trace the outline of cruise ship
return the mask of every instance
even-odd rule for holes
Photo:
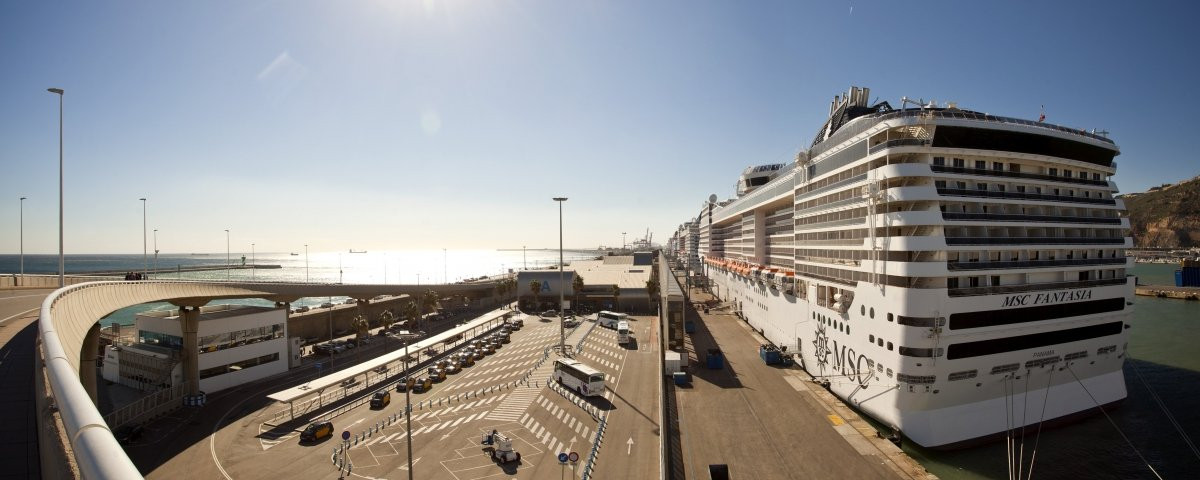
[[[946,104],[902,99],[899,110],[886,102],[869,104],[869,89],[853,87],[830,103],[828,116],[809,148],[787,163],[752,166],[741,173],[734,199],[709,196],[691,219],[680,226],[667,246],[714,294],[767,339],[796,357],[807,371],[846,402],[923,447],[955,448],[994,439],[1028,426],[1076,418],[1125,399],[1126,393],[1122,370],[1132,312],[1133,283],[1128,220],[1113,181],[1119,149],[1106,134],[977,112]]]

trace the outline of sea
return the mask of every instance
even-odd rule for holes
[[[1200,478],[1200,452],[1191,443],[1200,440],[1200,386],[1200,302],[1139,296],[1135,300],[1125,372],[1128,399],[1105,415],[1092,416],[1072,424],[1042,431],[1034,459],[1036,431],[1026,429],[1021,479],[1111,479]],[[259,253],[244,259],[248,264],[279,265],[278,269],[245,269],[157,274],[154,278],[204,280],[308,281],[330,283],[426,284],[495,275],[523,268],[545,268],[558,263],[558,250],[418,250],[365,252]],[[1009,479],[1006,445],[1003,441],[968,449],[945,452],[924,449],[905,442],[903,449],[932,473],[946,480]],[[66,273],[106,271],[138,271],[144,268],[172,269],[177,267],[227,265],[225,254],[160,254],[156,263],[152,255],[143,261],[143,255],[66,255]],[[1144,284],[1173,285],[1175,264],[1136,264],[1132,272]],[[57,255],[25,255],[26,274],[57,274]],[[174,308],[166,303],[149,303],[111,313],[101,323],[131,324],[137,311]],[[604,253],[588,250],[565,250],[565,262],[594,258]],[[0,255],[0,272],[17,272],[18,255]],[[315,306],[327,301],[341,301],[346,297],[304,298],[294,304]],[[266,300],[218,300],[222,303],[270,305]],[[241,254],[230,257],[229,263],[242,264]]]
[[[364,284],[401,284],[410,285],[451,283],[484,276],[493,276],[523,269],[542,269],[557,265],[560,251],[552,249],[461,250],[431,250],[367,251],[362,253],[332,252],[233,253],[227,258],[226,253],[159,254],[156,261],[154,255],[96,254],[66,254],[64,260],[67,275],[100,272],[116,272],[122,279],[125,272],[159,271],[149,276],[154,279],[265,281]],[[153,310],[168,310],[176,308],[164,301],[131,307],[113,312],[99,322],[103,325],[113,324],[133,325],[136,313]],[[58,275],[58,255],[25,254],[23,271],[27,274]],[[562,257],[564,262],[592,259],[608,253],[594,250],[563,250]],[[0,275],[8,275],[20,271],[20,255],[0,255]],[[348,297],[304,297],[292,305],[315,307],[328,301],[340,302]],[[189,267],[219,267],[227,265],[242,265],[275,266],[280,268],[228,269],[187,272],[182,270]],[[221,299],[212,303],[272,306],[271,302],[259,299]]]

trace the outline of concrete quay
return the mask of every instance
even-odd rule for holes
[[[685,336],[690,376],[689,385],[668,385],[669,408],[677,416],[678,434],[668,446],[675,451],[670,457],[682,460],[671,467],[667,478],[706,480],[710,478],[709,465],[727,464],[730,478],[783,478],[930,479],[936,478],[889,441],[878,437],[874,428],[832,394],[811,381],[811,377],[798,366],[784,367],[765,365],[758,355],[758,345],[767,342],[745,323],[730,313],[717,310],[705,315],[692,309],[686,315],[696,320],[696,331]],[[719,348],[725,357],[722,369],[706,369],[703,358],[709,348]],[[694,288],[691,292],[691,302],[703,302],[713,297]]]
[[[1200,287],[1182,287],[1163,285],[1137,285],[1135,288],[1135,295],[1190,300],[1200,300]]]

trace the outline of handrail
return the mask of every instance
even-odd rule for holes
[[[1121,218],[1099,217],[1073,216],[1035,215],[992,213],[942,212],[943,220],[959,221],[964,220],[999,221],[1031,222],[1062,223],[1121,225]]]
[[[1084,178],[1080,178],[1008,171],[949,166],[941,165],[931,165],[930,167],[933,172],[942,173],[951,173],[971,175],[993,176],[1015,178],[1034,179],[1077,184],[1103,187],[1108,185],[1108,181],[1104,180],[1092,180]]]
[[[1126,257],[1114,258],[1073,259],[1055,260],[1019,261],[959,262],[952,261],[946,263],[949,271],[968,270],[1035,268],[1066,266],[1109,265],[1118,265],[1127,263]]]
[[[1099,197],[1084,197],[1044,194],[1016,192],[1006,192],[942,187],[936,188],[938,194],[944,196],[956,196],[979,197],[1011,199],[1038,200],[1074,203],[1086,203],[1104,205],[1116,205],[1115,199]]]
[[[1012,244],[1031,245],[1047,244],[1052,245],[1094,245],[1121,244],[1125,243],[1126,237],[1099,238],[1091,237],[945,237],[946,245],[1008,245]]]

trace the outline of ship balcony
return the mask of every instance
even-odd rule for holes
[[[1002,170],[955,167],[939,165],[930,165],[932,172],[958,174],[976,176],[984,176],[1039,180],[1071,184],[1104,187],[1115,188],[1108,180],[1095,180],[1061,176],[1056,176],[1041,174],[1006,171]]]
[[[946,246],[977,245],[1028,245],[1032,246],[1043,245],[1067,245],[1072,246],[1077,245],[1081,246],[1094,245],[1119,245],[1125,248],[1133,248],[1132,239],[1127,237],[1098,238],[1094,237],[945,237]]]
[[[1118,285],[1124,285],[1128,283],[1128,277],[1120,278],[1087,280],[1077,281],[1027,284],[1017,285],[986,286],[974,287],[947,288],[948,296],[953,297],[989,295],[1017,293],[1046,290],[1059,290],[1083,288],[1089,288]]]
[[[942,225],[944,221],[943,217],[938,210],[911,210],[913,211],[894,212],[876,215],[876,227],[898,227],[928,225]]]
[[[1043,194],[1015,192],[1007,192],[943,187],[936,189],[937,193],[943,196],[984,198],[1029,200],[1074,203],[1082,203],[1100,205],[1117,205],[1117,199]]]
[[[946,266],[949,271],[1005,270],[1014,269],[1024,269],[1058,267],[1092,266],[1101,265],[1117,265],[1128,267],[1129,259],[1125,257],[1113,258],[1072,259],[1054,260],[976,262],[972,261],[964,262],[956,261],[946,262]]]
[[[886,179],[902,177],[919,177],[924,178],[932,175],[929,165],[924,163],[901,163],[899,164],[892,164],[881,166],[875,169],[874,178],[881,178]]]
[[[1036,215],[989,213],[942,212],[941,217],[948,221],[976,221],[999,222],[1016,222],[1015,226],[1022,226],[1028,222],[1043,223],[1085,224],[1108,225],[1119,226],[1126,229],[1130,228],[1128,218],[1071,216]]]
[[[895,187],[884,190],[885,197],[884,201],[891,202],[920,201],[935,201],[940,200],[941,191],[936,189],[932,185],[920,185],[916,186]]]
[[[899,147],[927,147],[931,145],[932,141],[928,139],[912,138],[905,138],[901,139],[895,139],[869,146],[868,153],[871,154],[887,149]]]

